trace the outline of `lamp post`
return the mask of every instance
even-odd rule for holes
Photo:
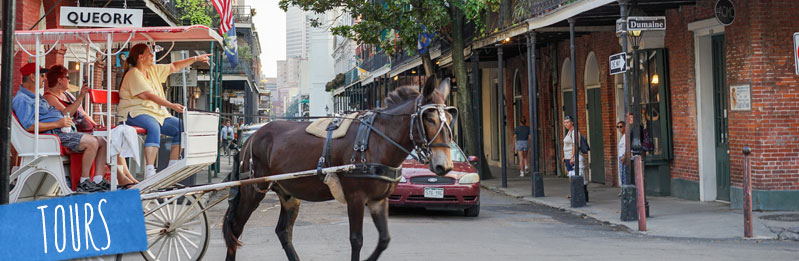
[[[641,124],[641,112],[639,70],[639,58],[638,51],[642,37],[643,31],[628,31],[628,37],[633,49],[633,90],[632,105],[634,120],[630,128],[633,134],[632,137],[631,152],[633,156],[636,192],[636,203],[638,215],[638,221],[639,231],[646,231],[646,217],[645,196],[643,176],[642,147],[641,135],[642,135],[640,126]]]

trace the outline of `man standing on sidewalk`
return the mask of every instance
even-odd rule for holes
[[[230,155],[230,145],[231,143],[234,139],[234,135],[235,131],[231,124],[230,120],[226,120],[225,122],[225,126],[222,127],[221,134],[220,136],[221,140],[220,140],[223,147],[225,157]]]

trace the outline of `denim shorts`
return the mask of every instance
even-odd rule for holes
[[[515,146],[516,150],[519,151],[527,151],[528,149],[528,141],[526,140],[517,140]]]
[[[177,117],[169,117],[164,120],[163,125],[160,125],[156,119],[149,115],[142,114],[135,117],[128,116],[127,124],[130,125],[144,128],[147,132],[145,140],[144,147],[160,147],[160,135],[162,134],[172,137],[172,145],[180,145],[182,128],[182,123]]]

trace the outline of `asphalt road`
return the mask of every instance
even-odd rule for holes
[[[430,211],[414,209],[392,209],[389,224],[392,241],[380,260],[622,260],[799,260],[799,243],[792,241],[718,240],[662,238],[642,235],[548,207],[533,204],[483,189],[481,196],[481,212],[478,218],[468,218],[456,211]],[[294,231],[294,246],[302,260],[349,260],[350,254],[346,206],[333,201],[319,203],[303,202]],[[241,238],[244,244],[238,251],[237,260],[285,260],[285,255],[274,232],[280,205],[274,194],[269,194],[263,201],[249,221]],[[211,225],[211,243],[204,260],[224,260],[226,249],[221,236],[222,217],[228,203],[221,203],[208,212]],[[360,256],[365,259],[373,250],[377,242],[377,233],[368,214],[364,220],[364,246]]]

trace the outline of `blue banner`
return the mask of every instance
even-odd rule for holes
[[[226,32],[224,36],[225,40],[225,53],[231,65],[231,68],[235,68],[238,64],[237,47],[237,38],[235,26],[235,23],[232,23],[230,29]]]
[[[121,191],[72,196],[0,206],[0,247],[2,260],[60,260],[143,251],[147,249],[147,240],[139,190],[121,190]]]

